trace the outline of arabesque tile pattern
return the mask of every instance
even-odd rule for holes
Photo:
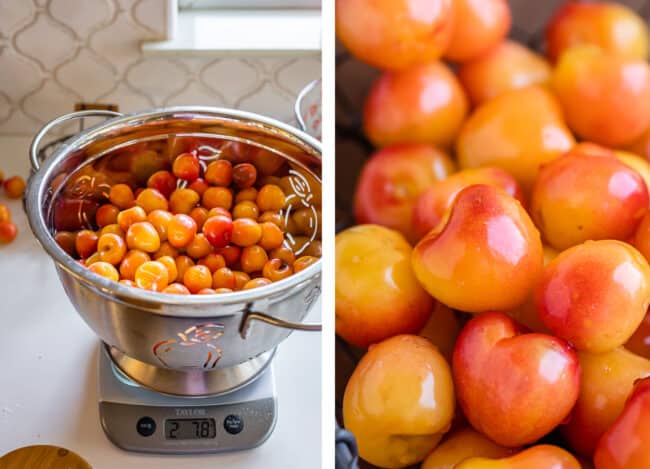
[[[52,118],[71,111],[75,102],[96,102],[116,104],[126,112],[167,105],[210,105],[240,108],[269,115],[287,121],[293,120],[293,103],[301,88],[320,75],[320,60],[316,57],[289,58],[285,57],[167,57],[143,55],[140,46],[142,41],[164,39],[167,15],[176,13],[167,11],[167,0],[1,0],[0,5],[0,135],[31,135]]]

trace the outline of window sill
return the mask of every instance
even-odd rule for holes
[[[185,55],[255,55],[319,55],[321,46],[321,16],[319,10],[289,10],[263,9],[261,10],[221,10],[183,11],[177,14],[176,25],[167,29],[173,32],[169,40],[146,42],[142,45],[143,52],[148,55],[173,55],[181,53]]]

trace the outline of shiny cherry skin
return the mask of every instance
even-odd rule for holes
[[[343,401],[343,414],[345,426],[356,436],[360,456],[365,460],[383,468],[402,468],[423,460],[430,451],[435,448],[445,432],[449,430],[454,413],[454,387],[449,366],[437,349],[425,339],[410,335],[398,335],[372,346],[358,364],[346,386]]]
[[[97,250],[98,237],[97,233],[91,230],[82,230],[77,233],[75,243],[76,252],[78,253],[80,257],[84,259],[88,257],[92,254]]]
[[[589,240],[610,239],[624,240],[629,238],[634,232],[649,204],[650,198],[646,185],[639,173],[620,161],[611,150],[592,144],[581,143],[564,155],[544,166],[541,170],[532,192],[530,207],[530,211],[546,242],[556,248],[562,250]]]
[[[538,333],[526,333],[509,317],[502,313],[489,312],[472,319],[465,325],[457,342],[453,356],[453,374],[459,403],[472,426],[500,445],[514,447],[532,443],[551,431],[566,418],[577,399],[580,385],[580,365],[574,349],[566,342],[556,337]]]
[[[412,223],[415,236],[419,240],[442,221],[446,213],[450,208],[457,194],[466,187],[476,184],[485,184],[494,186],[506,192],[524,205],[524,198],[523,191],[515,179],[506,172],[498,168],[492,167],[483,167],[479,168],[467,169],[458,172],[439,182],[433,184],[417,198],[413,207]]]
[[[199,177],[201,169],[199,159],[194,155],[190,153],[184,153],[177,156],[173,162],[172,171],[175,177],[191,182]]]
[[[129,249],[135,249],[150,253],[154,253],[159,250],[161,243],[159,235],[154,225],[146,221],[144,222],[137,222],[129,226],[126,236],[126,243]]]
[[[578,353],[582,371],[580,392],[578,399],[567,424],[560,427],[563,434],[572,450],[588,458],[592,457],[598,441],[604,432],[611,426],[622,411],[626,401],[632,390],[636,380],[650,375],[650,361],[634,354],[624,348],[620,347],[611,351],[599,354],[594,354],[583,352]]]
[[[157,190],[161,193],[168,199],[177,187],[177,182],[175,176],[170,172],[165,170],[161,170],[156,172],[151,175],[147,181],[147,187],[152,188]]]
[[[12,242],[16,237],[18,233],[17,226],[12,222],[8,220],[6,221],[0,221],[0,244],[7,244]]]
[[[6,196],[11,199],[18,199],[22,197],[24,193],[26,186],[25,180],[19,176],[13,176],[4,180],[2,185]]]
[[[433,184],[446,178],[453,172],[454,165],[448,155],[431,145],[419,144],[401,144],[384,148],[373,154],[366,163],[361,173],[355,194],[354,207],[356,221],[360,224],[377,224],[400,231],[408,240],[418,241],[413,232],[412,214],[415,201],[422,192]]]
[[[615,55],[643,60],[648,58],[648,47],[650,39],[646,22],[633,10],[626,6],[616,2],[608,1],[585,2],[581,1],[567,1],[562,4],[548,23],[545,32],[546,53],[553,62],[558,59],[562,52],[571,47],[583,44],[593,45]]]
[[[262,236],[263,231],[261,225],[254,220],[247,218],[241,218],[233,221],[232,224],[232,231],[231,240],[233,244],[242,247],[252,246],[259,242]]]
[[[140,288],[152,291],[162,292],[169,285],[169,272],[163,263],[156,261],[148,261],[143,263],[136,269],[135,280],[136,285]]]
[[[614,240],[586,241],[565,251],[547,266],[535,292],[535,300],[540,318],[554,334],[569,341],[579,350],[595,353],[607,352],[625,343],[632,335],[642,321],[650,303],[650,265],[636,249],[624,242]]]
[[[278,211],[283,209],[286,204],[286,197],[281,187],[274,184],[267,184],[261,187],[254,200],[259,208],[259,212],[270,211]]]
[[[99,259],[114,265],[118,265],[123,259],[127,251],[127,246],[125,240],[120,236],[112,233],[108,233],[99,237],[97,247],[97,251],[99,254]]]
[[[202,232],[213,247],[218,248],[223,248],[229,244],[232,235],[233,227],[233,223],[231,219],[225,216],[218,215],[207,218],[203,225]]]
[[[170,211],[174,214],[189,214],[196,206],[202,197],[195,191],[188,188],[183,189],[177,189],[173,191],[169,198],[169,205]]]
[[[120,210],[115,206],[111,204],[105,204],[99,207],[95,215],[95,220],[98,227],[102,228],[109,225],[117,223],[117,217]],[[2,217],[0,216],[0,222]]]
[[[546,85],[550,80],[552,71],[550,65],[545,58],[521,44],[514,41],[507,40],[502,42],[477,58],[461,65],[458,70],[458,77],[465,89],[472,104],[478,105],[509,91],[533,85]]]
[[[433,308],[434,301],[417,282],[410,263],[411,247],[401,234],[393,230],[375,225],[357,225],[336,235],[336,332],[348,342],[361,347],[365,347],[400,333],[417,333],[425,324]]]
[[[650,124],[650,65],[642,60],[625,58],[607,54],[595,46],[577,46],[569,49],[561,55],[552,77],[552,88],[562,107],[568,126],[582,139],[608,146],[621,146],[632,143],[636,139],[640,137]]]
[[[188,268],[183,275],[182,279],[183,283],[190,291],[192,293],[196,294],[201,290],[207,288],[211,288],[212,284],[212,274],[206,266],[200,265],[195,265]]]
[[[412,260],[413,269],[418,280],[432,296],[452,308],[475,313],[492,310],[509,310],[522,304],[532,290],[541,273],[543,265],[543,250],[539,233],[525,211],[517,201],[504,192],[494,187],[485,185],[472,185],[459,192],[446,220],[420,240],[413,251]]]
[[[364,133],[377,148],[400,143],[418,143],[433,144],[443,148],[448,148],[457,135],[468,109],[468,101],[462,88],[453,72],[443,63],[435,62],[394,72],[386,72],[377,79],[370,89],[364,106],[363,115]]]
[[[455,62],[466,62],[482,55],[497,45],[508,33],[511,23],[511,13],[507,0],[454,0],[455,14],[453,32],[451,42],[444,54],[445,58]]]
[[[530,447],[514,455],[496,460],[491,458],[479,457],[470,458],[457,465],[454,469],[566,469],[581,469],[582,467],[579,461],[570,453],[564,449],[557,446],[544,444]]]
[[[123,210],[118,214],[117,219],[117,223],[122,230],[126,233],[131,225],[135,223],[147,221],[147,215],[145,211],[141,207],[137,206],[133,206],[133,207]]]
[[[188,245],[192,240],[196,234],[197,230],[197,226],[195,221],[187,215],[181,214],[177,214],[172,217],[168,224],[168,241],[173,247],[182,248]]]
[[[136,199],[136,204],[144,209],[147,214],[156,210],[161,210],[168,211],[168,202],[165,196],[161,192],[156,189],[151,188],[147,188],[142,190]]]
[[[625,150],[615,150],[614,153],[617,159],[629,167],[637,171],[644,181],[650,194],[650,161],[636,154]]]
[[[594,454],[594,464],[596,469],[633,469],[650,467],[650,415],[650,378],[644,378],[636,384],[621,414],[600,439]]]
[[[227,160],[220,159],[212,162],[207,167],[205,173],[205,179],[210,185],[228,187],[232,181],[232,163]]]
[[[135,278],[135,274],[138,267],[144,263],[150,261],[151,257],[146,252],[137,250],[131,250],[126,253],[119,266],[119,272],[122,279],[131,280],[132,282]]]
[[[338,38],[353,55],[365,62],[376,67],[386,69],[401,69],[417,64],[427,63],[438,59],[448,47],[451,40],[453,30],[454,8],[452,0],[336,0],[336,34]]]
[[[115,282],[119,282],[119,274],[116,268],[111,264],[103,261],[95,262],[88,266],[89,270],[97,274]]]
[[[511,455],[515,450],[501,446],[493,442],[489,438],[470,427],[466,427],[452,432],[446,437],[444,441],[431,452],[423,462],[421,469],[452,469],[465,460],[473,457],[496,458],[502,458]]]
[[[518,180],[525,191],[530,190],[537,176],[540,166],[555,159],[574,145],[574,138],[564,122],[559,103],[549,91],[536,85],[525,88],[512,90],[482,104],[465,121],[456,141],[456,149],[459,165],[462,169],[486,166],[496,166],[506,171]]]

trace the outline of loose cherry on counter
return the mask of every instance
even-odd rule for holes
[[[6,196],[11,199],[18,199],[22,197],[24,193],[26,185],[24,179],[19,176],[13,176],[3,181],[3,186]]]

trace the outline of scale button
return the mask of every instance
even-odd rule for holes
[[[145,437],[151,436],[155,432],[156,428],[156,424],[154,420],[150,417],[143,417],[138,420],[136,426],[137,432],[141,435]]]
[[[234,435],[240,433],[243,429],[243,421],[240,416],[231,414],[226,417],[224,421],[224,427],[227,432]]]

